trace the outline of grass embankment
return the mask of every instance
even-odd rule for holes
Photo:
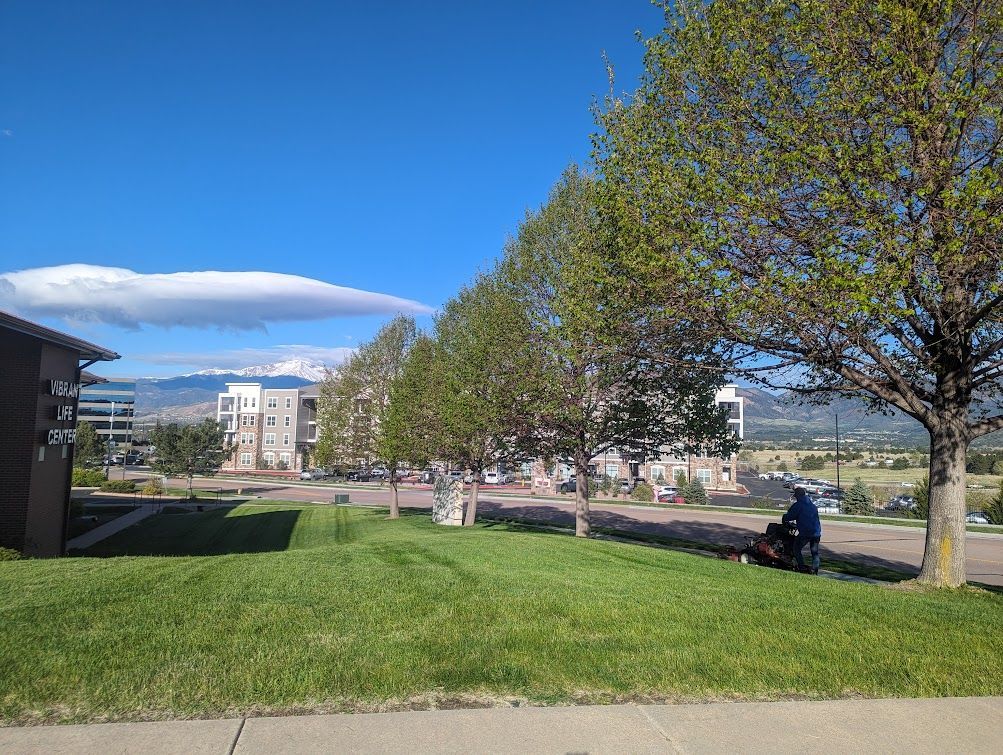
[[[998,629],[1003,621],[1003,597],[974,590],[926,593],[830,581],[652,548],[491,526],[462,529],[433,526],[423,514],[387,522],[381,512],[325,506],[248,504],[228,510],[155,516],[98,545],[102,554],[133,556],[0,562],[0,720],[10,723],[224,715],[250,711],[354,710],[442,704],[446,701],[514,697],[541,703],[612,700],[1001,694],[1003,690],[1003,658],[998,651]]]

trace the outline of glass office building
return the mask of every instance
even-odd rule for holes
[[[126,444],[133,439],[133,423],[136,389],[136,379],[124,378],[108,378],[108,382],[81,387],[77,415],[79,421],[86,421],[92,425],[106,446],[110,438],[113,447]]]

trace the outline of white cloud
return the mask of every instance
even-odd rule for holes
[[[198,369],[218,368],[223,369],[239,369],[260,365],[277,363],[296,359],[319,363],[332,367],[341,364],[356,349],[345,347],[327,347],[308,345],[289,344],[257,348],[253,347],[207,352],[172,352],[138,355],[133,358],[149,364],[183,366]]]
[[[340,286],[301,276],[264,272],[229,272],[207,271],[143,274],[126,269],[80,264],[73,264],[0,273],[0,290],[3,294],[3,307],[31,316],[58,317],[70,322],[109,324],[136,330],[143,324],[158,326],[212,327],[235,330],[263,330],[268,322],[320,320],[340,316],[395,314],[399,312],[418,314],[430,313],[432,309],[416,301]]]

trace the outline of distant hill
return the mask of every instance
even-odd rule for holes
[[[136,399],[136,421],[150,421],[156,419],[188,419],[201,416],[214,416],[218,394],[225,391],[227,382],[260,382],[264,388],[298,388],[318,382],[324,375],[324,365],[304,360],[291,360],[280,363],[263,365],[230,371],[214,369],[168,378],[141,378],[137,380]]]
[[[825,406],[799,403],[799,395],[790,392],[777,395],[752,387],[741,387],[737,393],[745,398],[745,436],[748,441],[771,442],[795,442],[807,444],[834,443],[836,432],[835,422],[838,414],[840,440],[850,445],[871,446],[889,445],[904,446],[925,445],[929,443],[929,435],[919,422],[900,412],[885,414],[868,414],[863,400],[849,398],[838,399]],[[994,433],[976,442],[976,446],[1003,445],[1003,433]]]

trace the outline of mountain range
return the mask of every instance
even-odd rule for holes
[[[246,382],[251,379],[266,388],[297,388],[322,381],[326,370],[323,364],[306,360],[296,359],[234,370],[220,369],[208,369],[175,377],[161,378],[140,378],[136,381],[136,421],[183,420],[215,415],[218,394],[226,390],[226,384],[230,382]]]
[[[907,446],[926,445],[929,441],[928,434],[918,422],[900,412],[870,413],[862,400],[849,398],[836,400],[827,405],[802,404],[794,393],[775,394],[750,386],[742,386],[737,393],[744,398],[745,438],[749,442],[785,443],[826,446],[835,442],[838,415],[840,440],[851,446]],[[267,388],[296,388],[322,381],[326,373],[325,365],[307,360],[296,359],[234,370],[210,369],[170,378],[142,378],[137,381],[136,417],[139,422],[183,420],[215,415],[218,395],[229,382],[245,382],[251,379]],[[995,433],[980,441],[978,445],[1003,445],[1003,434]]]

